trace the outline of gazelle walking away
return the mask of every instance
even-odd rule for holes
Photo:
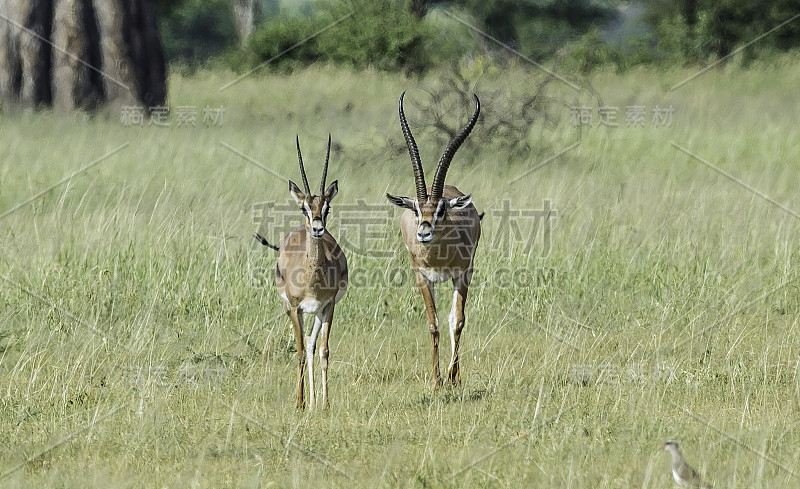
[[[435,302],[434,285],[451,279],[453,283],[453,301],[449,319],[452,354],[448,369],[447,378],[449,384],[456,385],[460,382],[458,353],[460,338],[465,322],[465,304],[472,275],[474,254],[480,237],[480,216],[471,201],[471,195],[465,195],[454,186],[444,185],[445,177],[454,155],[474,127],[480,111],[480,102],[475,94],[475,111],[465,128],[451,140],[440,160],[431,186],[426,186],[419,152],[403,111],[403,92],[399,102],[399,118],[412,162],[416,188],[416,199],[385,194],[392,204],[406,209],[401,216],[401,231],[418,287],[424,300],[432,345],[432,381],[435,389],[442,385],[439,367],[439,327]]]
[[[331,202],[338,192],[338,180],[325,188],[331,141],[329,134],[327,152],[319,195],[312,195],[305,173],[298,137],[297,144],[299,164],[304,187],[303,192],[290,179],[289,184],[290,193],[298,204],[304,217],[304,225],[292,229],[283,240],[280,248],[270,244],[259,234],[254,235],[260,243],[279,251],[275,274],[275,280],[278,291],[284,303],[284,308],[293,325],[297,348],[297,373],[296,396],[297,408],[305,409],[304,392],[304,369],[307,361],[309,374],[309,408],[316,408],[316,395],[314,385],[313,358],[318,336],[322,333],[319,355],[322,374],[322,407],[328,408],[328,380],[329,336],[335,305],[345,294],[348,281],[347,260],[337,242],[326,228],[326,224]],[[306,346],[304,342],[303,313],[315,313],[315,319]]]

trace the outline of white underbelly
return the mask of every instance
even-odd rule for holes
[[[307,313],[316,313],[321,310],[324,304],[318,300],[314,298],[307,298],[299,303],[298,307],[302,312]]]

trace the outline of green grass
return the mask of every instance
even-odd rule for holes
[[[430,176],[442,150],[416,122],[428,89],[441,82],[435,74],[421,81],[373,72],[354,73],[321,67],[285,76],[254,76],[220,93],[233,74],[209,73],[171,80],[170,105],[226,107],[222,128],[123,128],[118,120],[44,113],[0,118],[0,214],[129,141],[128,147],[0,219],[0,434],[0,484],[4,487],[673,487],[668,455],[657,450],[667,438],[679,439],[689,460],[717,487],[797,487],[800,471],[798,297],[799,219],[675,148],[673,142],[799,213],[798,183],[800,94],[796,90],[800,64],[789,62],[750,70],[714,69],[672,92],[669,88],[692,74],[691,70],[595,75],[591,82],[605,105],[620,107],[621,128],[574,128],[569,125],[569,105],[599,105],[597,98],[554,83],[549,92],[567,105],[554,107],[555,123],[530,130],[531,155],[511,156],[499,142],[482,141],[480,124],[454,161],[447,181],[472,194],[479,210],[486,212],[462,341],[462,387],[432,392],[429,386],[429,336],[399,234],[398,217],[382,194],[412,194],[413,182],[396,115],[397,96],[406,89],[407,111]],[[253,241],[260,203],[289,203],[285,178],[299,179],[293,136],[299,134],[312,187],[318,184],[328,131],[336,144],[327,180],[340,180],[330,226],[335,237],[354,230],[340,215],[360,199],[376,207],[368,245],[385,257],[346,248],[353,282],[336,311],[331,338],[331,409],[327,412],[297,412],[293,400],[295,361],[292,332],[270,278],[260,274],[274,266],[275,255]],[[517,68],[480,78],[476,90],[488,108],[508,89],[533,90],[540,75]],[[534,220],[525,217],[501,226],[504,198],[512,210],[539,210],[548,198],[555,210],[549,244],[540,232],[532,240],[507,238],[531,233]],[[625,128],[625,105],[674,106],[673,126]],[[511,180],[577,141],[577,146],[516,182]],[[438,287],[441,322],[446,325],[449,286]],[[461,125],[470,108],[447,116],[448,124]],[[225,144],[274,172],[275,176],[227,149]],[[449,360],[449,341],[443,335],[442,364]],[[392,282],[375,278],[397,272]]]

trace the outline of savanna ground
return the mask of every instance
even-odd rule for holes
[[[798,298],[800,117],[800,64],[788,57],[766,66],[715,68],[671,91],[694,69],[592,75],[594,94],[551,81],[550,123],[537,123],[524,136],[531,148],[509,150],[505,140],[483,141],[480,123],[453,162],[447,181],[470,193],[485,216],[462,342],[462,386],[433,393],[429,384],[429,334],[399,234],[398,215],[383,193],[413,194],[413,177],[397,119],[397,96],[406,89],[406,111],[430,178],[443,148],[421,120],[428,93],[442,85],[443,73],[417,79],[316,67],[288,75],[256,75],[220,92],[236,75],[218,72],[171,78],[171,128],[122,126],[119,113],[104,117],[22,114],[0,118],[0,232],[2,237],[0,310],[0,484],[4,487],[585,487],[673,488],[668,455],[658,450],[667,438],[679,439],[689,460],[717,487],[797,487],[800,474]],[[318,185],[328,131],[335,140],[328,180],[341,183],[328,226],[346,245],[352,286],[336,310],[331,341],[331,409],[299,413],[293,402],[295,362],[293,336],[270,278],[276,255],[253,240],[255,230],[279,234],[301,220],[290,204],[286,179],[300,181],[293,139],[299,133],[312,189]],[[542,73],[520,66],[471,77],[488,114],[537,89]],[[197,127],[177,127],[177,106],[197,106]],[[593,122],[580,127],[570,123],[570,105],[591,107]],[[644,126],[625,127],[626,106],[645,106]],[[204,107],[225,107],[222,125],[203,126]],[[598,124],[599,106],[618,107],[616,128]],[[443,118],[452,127],[463,125],[472,107],[463,104]],[[672,125],[652,123],[655,106],[673,108]],[[450,305],[449,284],[437,288],[443,325]],[[449,359],[449,342],[443,334],[442,364]]]

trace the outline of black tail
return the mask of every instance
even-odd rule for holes
[[[254,236],[261,244],[270,248],[277,251],[280,249],[276,246],[271,244],[263,237],[259,234],[257,232]]]

